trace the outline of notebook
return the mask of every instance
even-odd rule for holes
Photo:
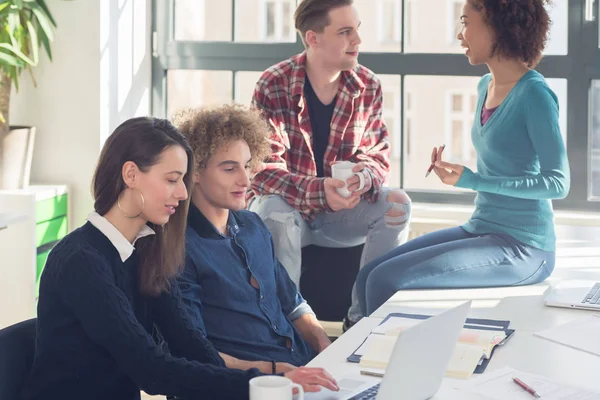
[[[482,373],[487,366],[496,346],[504,344],[515,330],[508,329],[510,322],[494,320],[469,318],[466,322],[447,368],[445,376],[449,377],[467,379],[474,373]],[[363,343],[347,360],[351,362],[358,362],[366,368],[386,369],[393,346],[398,336],[404,331],[418,324],[431,316],[416,314],[395,313],[389,315],[378,327],[373,330]]]

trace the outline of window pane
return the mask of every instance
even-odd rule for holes
[[[232,71],[226,71],[184,70],[169,70],[167,76],[167,114],[169,117],[183,108],[205,106],[214,106],[221,105],[225,103],[231,103],[232,99]]]
[[[413,190],[457,191],[461,189],[442,184],[433,174],[425,179],[425,172],[429,166],[432,148],[446,144],[445,156],[452,158],[454,162],[463,164],[476,171],[476,158],[470,135],[475,113],[475,102],[477,98],[476,88],[480,77],[463,77],[441,76],[432,77],[420,76],[406,76],[405,81],[405,90],[411,93],[411,112],[413,123],[414,136],[416,144],[413,148],[413,156],[406,160],[404,171],[404,186]],[[560,107],[559,118],[559,124],[566,144],[567,100],[567,79],[547,79],[548,85],[557,95]],[[460,111],[455,107],[458,97],[462,98]],[[462,126],[462,136],[459,134]]]
[[[589,191],[595,200],[600,200],[600,80],[596,80],[592,82],[590,111],[591,115],[590,122],[591,123],[590,132],[591,137],[589,141],[590,143],[589,150],[590,163],[589,161],[590,169],[589,175],[590,177],[590,184]]]
[[[401,48],[400,35],[402,27],[401,0],[355,0],[354,5],[358,11],[361,24],[359,32],[362,42],[360,49],[364,52],[400,52]]]
[[[568,54],[568,11],[569,6],[567,1],[555,1],[549,6],[549,10],[551,21],[551,25],[549,39],[544,54],[549,55],[564,55]]]
[[[236,103],[247,105],[250,105],[256,84],[258,80],[262,74],[262,71],[241,71],[236,73],[235,88],[235,96],[234,98]]]
[[[296,0],[244,0],[235,2],[235,41],[240,42],[296,42],[296,34],[293,21],[293,13],[296,7]]]
[[[463,96],[461,95],[453,95],[452,98],[452,111],[459,112],[463,111],[462,110],[462,102]]]
[[[389,186],[394,187],[399,187],[400,183],[401,160],[402,142],[400,113],[401,99],[401,81],[399,75],[392,75],[378,74],[384,89],[383,109],[383,116],[388,129],[391,151],[391,164],[390,177],[388,181]]]
[[[210,1],[204,0],[175,0],[174,5],[174,39],[178,41],[232,41],[231,33],[232,29],[231,23],[232,9],[231,0]]]
[[[548,78],[546,80],[548,85],[554,92],[557,96],[559,105],[559,124],[561,132],[566,147],[567,137],[567,111],[568,107],[567,100],[567,80],[565,79]]]
[[[461,15],[462,7],[465,2],[464,0],[410,0],[404,0],[406,8],[406,3],[411,2],[411,39],[405,43],[405,51],[411,53],[463,53],[456,36],[461,27],[459,19]],[[549,6],[549,10],[552,21],[550,36],[545,54],[558,55],[567,54],[568,32],[567,26],[568,20],[568,1],[562,0],[553,2],[553,5]]]
[[[476,161],[471,155],[471,143],[470,132],[473,121],[473,113],[467,103],[471,96],[476,96],[476,90],[480,77],[428,76],[405,76],[405,91],[411,94],[411,109],[409,113],[405,108],[405,115],[411,114],[411,128],[413,132],[412,138],[411,157],[405,159],[404,170],[404,186],[413,190],[455,191],[461,190],[441,183],[434,173],[425,178],[425,174],[430,164],[432,148],[446,144],[446,149],[444,153],[447,161],[450,153],[457,154],[459,158],[469,159],[464,164],[471,168],[476,170]],[[453,103],[454,95],[460,95],[461,111],[453,111]]]

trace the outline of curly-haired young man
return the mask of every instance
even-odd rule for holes
[[[273,130],[270,139],[272,151],[263,171],[256,175],[252,182],[252,191],[257,196],[250,200],[249,208],[261,216],[273,234],[277,255],[295,283],[299,286],[301,271],[301,247],[313,244],[326,247],[351,247],[364,243],[360,267],[407,240],[410,215],[410,200],[404,191],[385,187],[390,172],[388,132],[383,118],[382,89],[380,81],[373,72],[358,64],[358,54],[361,41],[358,30],[361,23],[352,0],[302,0],[295,13],[295,26],[303,41],[306,51],[267,69],[257,83],[252,101],[253,106],[262,111]],[[350,161],[357,164],[353,170],[358,173],[345,181],[332,178],[332,165],[340,161]],[[360,317],[357,296],[353,290],[352,301],[344,326],[348,327]],[[335,190],[346,186],[352,195],[344,197]]]
[[[477,173],[464,166],[442,161],[442,149],[434,148],[431,157],[435,172],[444,184],[477,191],[474,214],[465,225],[427,234],[405,244],[363,268],[357,279],[357,287],[363,311],[366,315],[379,307],[391,294],[404,289],[508,286],[533,284],[545,280],[554,269],[556,240],[551,199],[565,198],[570,188],[570,173],[565,147],[558,123],[558,101],[542,75],[533,70],[541,58],[548,34],[550,19],[543,0],[467,0],[460,19],[463,26],[458,36],[470,64],[486,64],[490,71],[479,82],[477,108],[472,133],[473,144],[477,154]]]
[[[305,364],[331,343],[313,313],[276,257],[271,234],[259,216],[247,210],[245,197],[250,185],[250,175],[268,154],[268,126],[258,112],[237,105],[226,105],[218,108],[188,110],[175,118],[175,124],[188,140],[194,153],[195,167],[186,235],[186,263],[183,275],[179,279],[184,299],[193,314],[196,325],[208,337],[230,368],[245,369],[255,367],[266,373],[283,373]]]

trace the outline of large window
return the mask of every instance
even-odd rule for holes
[[[360,32],[362,41],[360,63],[374,71],[381,78],[384,95],[384,115],[390,134],[392,168],[389,185],[404,187],[415,201],[473,203],[474,193],[442,185],[434,175],[425,178],[432,147],[446,144],[445,158],[476,169],[476,155],[471,143],[470,133],[475,114],[477,82],[489,70],[484,66],[470,66],[462,53],[456,36],[464,0],[354,0],[362,22]],[[153,112],[157,115],[170,115],[184,107],[208,106],[233,101],[248,105],[257,80],[263,70],[303,50],[302,43],[295,33],[293,17],[297,0],[153,0],[155,34],[153,73]],[[560,102],[560,127],[566,142],[571,169],[571,192],[566,199],[554,202],[557,208],[595,209],[600,201],[600,59],[598,15],[598,1],[594,4],[593,15],[582,12],[585,0],[553,1],[549,9],[553,21],[544,59],[536,69],[544,75]]]
[[[589,190],[591,197],[597,200],[600,200],[600,80],[594,80],[592,84],[590,95],[591,99],[590,112],[591,115],[590,120],[591,124],[589,140],[589,164],[590,175]]]

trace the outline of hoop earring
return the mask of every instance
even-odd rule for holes
[[[140,190],[139,192],[141,199],[141,208],[140,212],[136,215],[132,216],[125,213],[121,206],[120,201],[120,199],[121,195],[120,194],[117,200],[117,204],[120,211],[126,218],[130,218],[131,219],[139,217],[142,213],[144,208],[145,202],[145,200]],[[125,188],[127,189],[125,190],[129,189],[131,188]]]

